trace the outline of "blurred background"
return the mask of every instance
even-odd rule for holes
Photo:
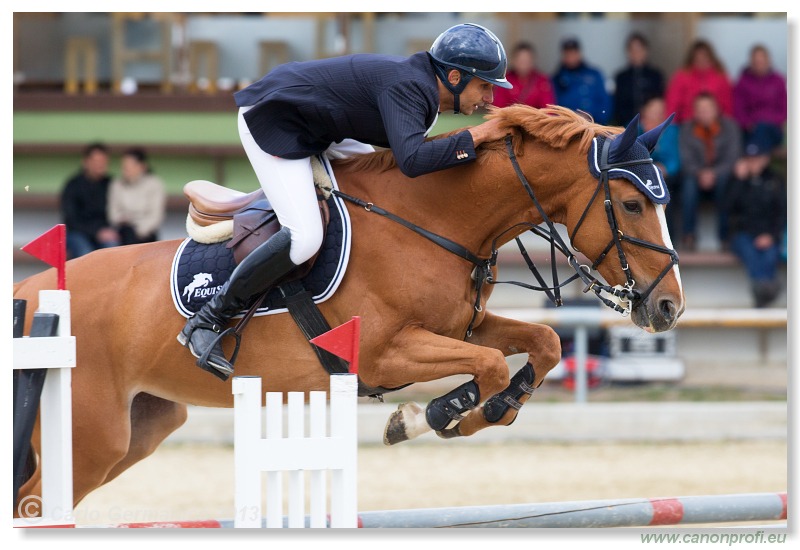
[[[143,149],[152,172],[161,180],[165,193],[163,217],[155,220],[157,239],[184,239],[186,206],[181,187],[192,179],[205,179],[247,192],[259,187],[237,138],[232,92],[257,79],[278,63],[362,52],[406,55],[426,49],[443,29],[467,20],[488,26],[503,41],[510,56],[519,42],[528,42],[535,50],[535,71],[551,79],[562,67],[565,40],[576,39],[585,65],[600,73],[613,112],[618,77],[630,64],[627,42],[634,32],[648,41],[649,65],[662,74],[662,86],[649,95],[669,95],[671,82],[684,67],[690,50],[699,39],[710,44],[732,89],[741,78],[755,45],[764,45],[776,74],[787,74],[787,23],[785,14],[613,13],[225,13],[15,13],[14,18],[14,99],[13,122],[14,278],[15,282],[43,268],[17,248],[54,224],[63,222],[61,195],[68,180],[81,170],[81,158],[88,144],[101,141],[108,149],[107,176],[121,176],[121,157],[132,148]],[[689,384],[696,378],[707,383],[704,372],[714,368],[713,381],[739,387],[745,385],[732,369],[740,367],[758,375],[747,391],[763,387],[783,399],[786,371],[785,264],[779,260],[775,296],[767,304],[757,303],[747,268],[715,230],[722,207],[709,196],[700,196],[694,246],[682,246],[681,201],[681,175],[667,174],[674,201],[669,206],[672,238],[681,255],[681,269],[688,306],[684,324],[657,342],[637,333],[638,350],[628,346],[626,329],[591,328],[589,353],[602,358],[589,367],[595,369],[592,385],[601,386],[599,377],[613,383],[615,366],[612,355],[645,355],[657,349],[665,360],[663,369],[650,368],[650,377]],[[492,308],[541,308],[547,305],[542,294],[497,286],[491,302]],[[529,280],[524,264],[513,246],[501,256],[501,278]],[[482,114],[472,116],[441,116],[434,133],[478,123]],[[785,138],[773,148],[772,161],[776,172],[786,178]],[[636,366],[616,363],[619,381],[637,382]],[[585,305],[579,284],[568,288],[566,304]],[[549,261],[544,244],[530,238],[527,242],[543,262]],[[598,120],[624,125],[629,120],[614,120],[615,113],[589,112]],[[571,351],[571,327],[563,328],[566,352]]]
[[[676,330],[658,336],[632,329],[632,325],[581,292],[576,283],[565,290],[565,308],[554,310],[540,293],[498,286],[490,301],[509,316],[552,324],[562,336],[564,359],[531,402],[741,404],[739,408],[693,409],[684,416],[673,409],[600,411],[567,421],[577,437],[752,439],[778,442],[779,455],[787,433],[786,160],[785,78],[788,58],[786,13],[15,13],[13,19],[13,278],[15,283],[45,268],[18,248],[65,218],[66,182],[89,173],[87,159],[99,155],[99,174],[93,177],[130,180],[148,173],[161,187],[147,239],[184,239],[187,204],[181,188],[189,180],[206,179],[242,191],[259,187],[239,142],[232,93],[258,79],[278,64],[368,51],[402,56],[428,49],[437,34],[458,23],[474,21],[491,29],[503,43],[522,82],[537,74],[550,94],[548,102],[571,106],[576,93],[581,101],[592,99],[579,87],[570,90],[567,76],[591,73],[601,83],[599,104],[579,103],[600,123],[624,125],[647,105],[656,105],[659,121],[673,110],[685,110],[676,122],[671,151],[663,151],[672,201],[668,209],[672,239],[679,253],[687,310]],[[777,181],[776,202],[746,214],[769,224],[772,273],[764,285],[736,243],[731,201],[711,189],[692,193],[690,145],[683,141],[702,136],[691,102],[679,99],[699,62],[693,53],[700,48],[718,77],[719,86],[710,91],[718,112],[709,126],[715,132],[731,129],[733,145],[715,156],[730,158],[725,168],[728,190],[762,176],[737,173],[739,160],[766,154],[770,181]],[[500,279],[532,280],[514,244],[500,252]],[[766,145],[747,113],[781,109],[780,82],[783,82],[783,118],[768,120],[773,127]],[[452,380],[408,389],[386,400],[425,399],[455,387]],[[440,116],[434,134],[479,123],[482,114]],[[548,273],[549,249],[533,236],[524,238],[538,264]],[[556,421],[539,420],[527,436],[558,440]],[[746,79],[770,78],[778,96],[761,100]],[[650,73],[645,74],[630,41],[640,41]],[[529,43],[533,60],[516,58],[519,43]],[[721,215],[730,216],[730,235],[719,231]],[[130,176],[124,158],[133,157],[141,165]],[[753,52],[765,53],[767,69],[759,66]],[[526,430],[516,424],[508,432],[520,438]],[[196,428],[208,433],[211,420],[205,418]],[[586,363],[576,384],[576,362]],[[598,425],[618,426],[622,432],[604,431]],[[512,356],[512,372],[525,361]],[[559,258],[560,277],[570,274]],[[576,314],[561,314],[567,308],[582,308]],[[579,52],[577,65],[566,54]]]

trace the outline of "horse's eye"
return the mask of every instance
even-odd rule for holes
[[[624,201],[623,205],[626,211],[632,213],[641,213],[640,204],[636,201]]]

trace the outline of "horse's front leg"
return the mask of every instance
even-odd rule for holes
[[[364,383],[373,386],[397,387],[405,384],[435,380],[455,375],[465,374],[472,375],[473,379],[446,395],[432,401],[425,409],[414,403],[403,403],[388,421],[384,437],[385,444],[392,444],[416,437],[430,430],[440,431],[453,426],[467,413],[479,404],[483,396],[490,396],[499,392],[509,384],[508,370],[503,353],[495,349],[461,341],[432,333],[418,326],[411,326],[404,329],[394,336],[373,370],[361,373]]]
[[[508,386],[499,393],[488,398],[484,404],[474,410],[456,426],[437,432],[441,437],[469,436],[482,429],[494,425],[509,425],[516,419],[519,409],[531,396],[533,390],[540,385],[549,371],[556,366],[561,357],[560,339],[553,329],[547,326],[522,322],[497,316],[487,312],[482,324],[475,329],[469,341],[478,345],[497,349],[506,356],[522,353],[528,353],[528,363],[512,377]]]

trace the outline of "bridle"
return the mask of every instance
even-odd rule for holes
[[[334,189],[331,193],[372,213],[378,214],[404,226],[450,252],[476,265],[471,276],[475,283],[476,293],[472,319],[466,332],[466,338],[471,336],[477,317],[482,311],[481,301],[483,286],[487,284],[510,284],[532,290],[543,291],[557,307],[563,305],[560,293],[562,287],[579,278],[586,284],[584,292],[593,291],[603,304],[624,315],[629,315],[635,304],[643,302],[678,261],[678,254],[670,248],[623,234],[619,227],[612,205],[609,182],[609,173],[611,169],[654,162],[649,158],[608,164],[611,139],[603,140],[599,163],[600,173],[598,184],[570,236],[572,244],[590,209],[602,190],[604,194],[604,205],[612,237],[609,243],[590,266],[580,263],[572,250],[578,251],[573,244],[571,249],[564,241],[557,230],[554,223],[546,213],[519,165],[513,147],[511,135],[505,138],[507,152],[519,180],[543,219],[544,228],[541,224],[525,223],[516,224],[503,231],[493,240],[491,255],[488,259],[481,258],[460,244],[422,228],[373,204]],[[512,231],[522,233],[521,226],[550,242],[551,265],[553,282],[551,286],[547,286],[519,237],[515,239],[528,268],[537,280],[540,286],[514,281],[499,281],[494,279],[492,269],[497,264],[498,248],[497,243],[503,236]],[[670,262],[643,292],[637,291],[622,245],[623,241],[666,254],[670,257]],[[605,259],[612,249],[616,249],[626,280],[625,285],[612,287],[591,274]],[[576,273],[562,282],[558,281],[556,262],[556,250],[564,255]],[[618,299],[624,306],[607,297],[603,293]]]
[[[604,195],[604,207],[612,237],[609,243],[590,266],[581,264],[557,231],[554,224],[542,207],[520,167],[513,149],[511,136],[507,136],[505,141],[508,154],[518,178],[536,207],[547,229],[530,223],[530,231],[551,242],[551,258],[553,285],[549,287],[535,287],[512,281],[494,281],[494,284],[502,283],[514,284],[535,290],[544,291],[557,307],[563,304],[560,295],[560,288],[578,278],[586,284],[584,292],[593,291],[605,305],[624,315],[628,315],[635,304],[643,302],[667,274],[679,261],[677,251],[661,245],[626,235],[620,230],[612,204],[609,181],[609,171],[613,169],[642,164],[653,164],[653,160],[649,158],[613,163],[607,162],[612,140],[604,139],[600,152],[598,184],[570,236],[573,250],[578,251],[574,244],[576,236],[587,216],[590,209],[602,190]],[[626,256],[621,243],[626,242],[668,255],[671,259],[668,264],[643,292],[634,288],[636,283],[632,276]],[[626,283],[621,287],[612,287],[604,283],[591,274],[605,259],[612,249],[616,249],[621,267],[626,277]],[[575,274],[559,284],[555,264],[555,249],[566,256],[570,266],[575,270]],[[518,237],[516,241],[529,268],[542,286],[543,280]],[[601,294],[609,294],[626,304],[624,308]],[[496,248],[493,243],[493,258],[496,257]]]

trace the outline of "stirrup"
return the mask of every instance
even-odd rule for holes
[[[233,373],[233,369],[222,369],[215,365],[209,362],[210,354],[221,340],[225,336],[229,334],[233,335],[235,342],[235,348],[230,359],[228,362],[233,366],[237,358],[241,341],[241,335],[232,327],[219,333],[217,337],[213,340],[206,350],[196,361],[196,365],[202,369],[216,376],[225,382]]]

